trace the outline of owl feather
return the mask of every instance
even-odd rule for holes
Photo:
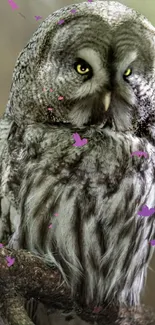
[[[81,301],[98,303],[111,302],[122,304],[136,305],[140,303],[140,295],[146,279],[148,265],[154,251],[149,242],[155,235],[155,214],[147,218],[139,218],[138,212],[144,204],[151,208],[155,207],[155,149],[154,68],[155,30],[146,18],[119,3],[111,1],[98,1],[93,3],[86,2],[66,7],[49,16],[40,26],[19,56],[14,70],[9,99],[5,113],[0,122],[0,241],[5,237],[9,242],[9,247],[24,248],[38,255],[49,265],[58,267],[65,281],[71,289],[73,296],[80,292]],[[88,140],[87,145],[79,147],[73,146],[75,132],[80,138]],[[146,151],[149,157],[130,157],[133,151]],[[59,26],[60,19],[64,19],[64,23]],[[76,9],[76,14],[72,14],[71,9]],[[48,107],[53,107],[52,111],[48,111]],[[64,97],[60,102],[59,96]]]

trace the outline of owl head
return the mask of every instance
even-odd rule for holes
[[[17,123],[29,123],[38,122],[54,124],[61,123],[81,128],[90,125],[108,126],[117,131],[126,132],[130,131],[140,136],[153,136],[154,131],[155,113],[154,105],[155,101],[155,29],[143,16],[119,3],[111,1],[98,1],[94,2],[86,2],[66,7],[49,16],[40,26],[19,56],[15,67],[9,101],[7,108],[7,113],[13,115]]]

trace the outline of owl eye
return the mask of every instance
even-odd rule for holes
[[[82,59],[78,59],[74,64],[74,68],[78,74],[83,75],[87,75],[85,76],[91,77],[92,75],[92,69],[90,65],[84,60]]]
[[[132,70],[133,69],[129,68],[124,72],[123,76],[124,78],[125,79],[131,75],[132,74]]]

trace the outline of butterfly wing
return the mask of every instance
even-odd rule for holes
[[[154,214],[155,212],[155,208],[150,208],[149,213],[150,211],[150,216]]]
[[[74,133],[73,135],[73,139],[77,142],[81,141],[81,139],[78,133]]]

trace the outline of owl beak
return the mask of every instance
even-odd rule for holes
[[[107,93],[106,94],[103,98],[103,102],[105,109],[106,112],[109,108],[111,100],[111,92],[109,92]]]

